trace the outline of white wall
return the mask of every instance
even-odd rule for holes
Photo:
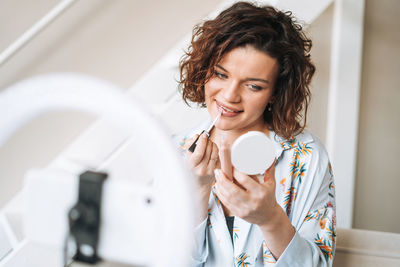
[[[355,196],[354,227],[357,228],[400,233],[400,197],[399,190],[400,186],[399,159],[400,144],[399,140],[400,124],[400,74],[400,24],[399,20],[400,0],[367,0],[365,17],[362,80],[360,106],[359,141]]]
[[[312,60],[316,67],[316,71],[311,84],[312,99],[307,119],[308,130],[320,138],[323,143],[326,144],[327,111],[329,87],[329,81],[330,77],[329,72],[330,63],[331,43],[333,12],[333,5],[331,5],[306,29],[313,42],[313,46],[311,50],[311,54]]]

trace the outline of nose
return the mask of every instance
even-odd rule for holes
[[[223,96],[224,98],[227,102],[236,103],[240,102],[241,98],[240,93],[240,87],[238,82],[234,81],[233,81],[230,83],[224,88],[223,89]]]

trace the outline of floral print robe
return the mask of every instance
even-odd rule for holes
[[[296,231],[294,236],[285,250],[277,261],[271,253],[258,226],[251,224],[236,216],[234,221],[233,234],[233,243],[228,229],[222,207],[213,187],[210,195],[208,217],[195,229],[195,247],[192,257],[192,266],[208,266],[216,267],[233,266],[238,267],[261,266],[332,266],[334,254],[336,233],[335,226],[336,222],[335,207],[335,191],[332,171],[326,150],[318,139],[310,133],[305,131],[289,140],[282,139],[271,131],[269,137],[275,144],[277,161],[275,170],[276,188],[276,200],[285,211]],[[205,129],[207,124],[205,124],[198,129],[189,133],[181,138],[181,145],[189,138]]]

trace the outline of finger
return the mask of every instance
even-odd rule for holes
[[[214,170],[217,164],[218,160],[218,148],[215,143],[214,143],[210,141],[210,142],[212,145],[212,151],[210,156],[210,160],[208,166],[209,169]]]
[[[185,158],[188,164],[189,168],[193,168],[196,166],[194,162],[193,161],[192,156],[193,158],[193,153],[188,150],[188,149],[195,140],[199,135],[197,134],[193,137],[185,140],[185,142],[181,147],[183,150],[185,154]]]
[[[222,133],[221,138],[219,154],[221,164],[221,168],[225,175],[232,180],[232,173],[233,173],[232,169],[231,156],[229,146],[227,143],[225,136]]]
[[[216,168],[215,172],[216,184],[215,184],[217,195],[220,199],[223,204],[234,214],[240,217],[243,211],[251,209],[252,201],[250,201],[251,197],[250,194],[243,189],[239,186],[235,184],[235,179],[233,181],[226,177],[222,171]]]
[[[207,140],[207,143],[205,153],[203,159],[204,162],[208,165],[210,161],[211,157],[212,149],[212,142],[211,140]]]
[[[246,198],[246,192],[237,185],[236,185],[219,169],[217,169],[214,171],[217,184],[219,184],[218,186],[223,194],[228,198],[229,198],[231,203],[237,203]],[[233,197],[230,196],[235,196]]]
[[[229,209],[228,210],[232,211],[232,210],[234,207],[235,206],[230,203],[229,197],[227,197],[222,191],[221,193],[221,189],[218,183],[216,183],[215,186],[215,192],[218,198],[225,207]]]
[[[216,184],[216,194],[221,203],[229,210],[230,214],[230,216],[239,216],[240,218],[240,214],[239,212],[244,209],[243,208],[241,205],[237,205],[231,202],[231,199],[227,198],[224,194],[221,193]],[[227,216],[227,214],[224,215]]]
[[[275,169],[276,159],[275,159],[272,165],[265,171],[264,176],[264,184],[265,184],[275,183]]]
[[[208,137],[204,132],[200,137],[197,142],[196,148],[192,154],[191,160],[192,158],[192,163],[196,166],[201,162],[204,156],[207,145],[207,141]]]
[[[245,189],[248,191],[256,191],[260,189],[260,183],[259,183],[251,177],[248,175],[241,172],[234,168],[233,175],[234,179]]]

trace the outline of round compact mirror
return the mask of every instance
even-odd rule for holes
[[[257,131],[249,131],[236,139],[231,148],[231,158],[233,166],[238,170],[249,175],[255,175],[262,174],[271,166],[274,161],[275,157],[275,150],[274,146],[272,142],[264,133]]]

